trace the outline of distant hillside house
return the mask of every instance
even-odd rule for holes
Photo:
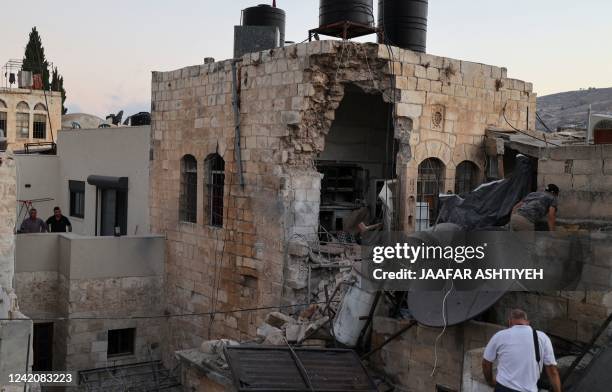
[[[41,90],[14,88],[0,88],[0,137],[6,137],[7,149],[13,151],[22,149],[26,143],[47,142],[53,141],[55,132],[61,127],[62,107],[61,92],[47,92],[45,101],[45,93]]]

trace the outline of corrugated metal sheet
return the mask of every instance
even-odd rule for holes
[[[248,346],[226,347],[226,357],[233,375],[236,389],[240,392],[282,391],[287,392],[329,392],[356,391],[373,392],[377,390],[374,384],[354,351],[341,349],[312,349],[294,348],[293,352],[287,347]]]

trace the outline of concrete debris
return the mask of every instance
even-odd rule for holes
[[[282,330],[267,323],[263,324],[257,328],[257,337],[265,339],[269,336],[273,334],[282,333]]]
[[[282,328],[286,324],[293,324],[297,321],[291,317],[280,312],[272,312],[267,315],[265,322],[270,325],[277,328]]]
[[[227,369],[228,367],[226,358],[224,352],[224,348],[227,346],[236,346],[240,344],[237,341],[225,339],[220,339],[218,340],[212,340],[203,342],[200,347],[200,351],[205,355],[202,362],[210,366],[222,369]]]
[[[285,332],[287,340],[287,341],[291,343],[295,343],[299,340],[300,336],[304,336],[304,332],[306,328],[306,326],[302,324],[289,324],[291,325],[287,325]]]

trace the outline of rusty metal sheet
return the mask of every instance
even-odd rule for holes
[[[239,392],[254,392],[273,391],[296,392],[333,392],[354,391],[373,392],[377,390],[374,384],[354,351],[342,349],[316,349],[294,348],[293,352],[287,347],[251,346],[230,346],[225,349],[227,358],[234,380],[234,385]]]

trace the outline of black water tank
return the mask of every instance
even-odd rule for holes
[[[265,4],[260,4],[260,5],[244,9],[242,15],[242,26],[273,26],[278,27],[280,35],[280,46],[284,46],[285,36],[286,15],[284,10]]]
[[[378,17],[378,27],[384,29],[384,43],[403,48],[419,52],[426,52],[426,46],[427,27],[428,7],[428,0],[379,0]]]
[[[370,26],[374,24],[373,9],[373,0],[320,0],[320,4],[319,23],[320,27],[332,24],[338,22],[348,21]]]

